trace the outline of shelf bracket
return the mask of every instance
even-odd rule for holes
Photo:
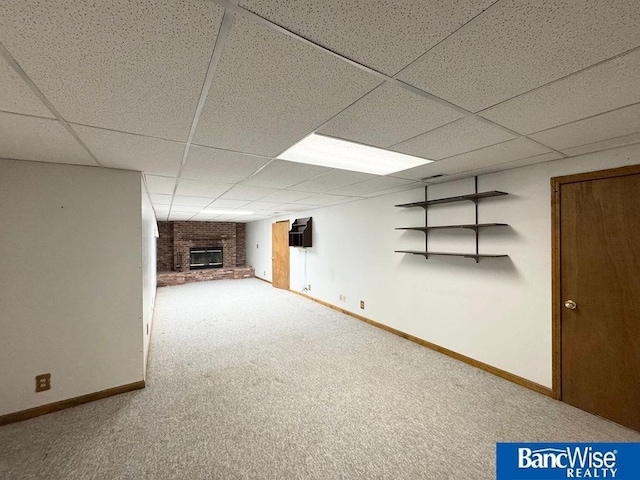
[[[475,262],[479,264],[479,230],[477,226],[474,229],[475,233],[475,251],[476,253]],[[478,201],[477,197],[474,201],[475,209],[475,224],[478,225],[479,221],[478,214]],[[478,195],[478,178],[476,175],[474,178],[475,194]]]
[[[424,207],[425,219],[425,223],[424,224],[426,228],[428,225],[428,210],[426,205]],[[428,235],[426,231],[425,232],[425,252],[429,252],[428,243]],[[425,184],[424,191],[424,199],[426,203],[428,201],[428,197],[427,190],[428,186],[426,185]],[[424,256],[425,260],[428,260],[428,256],[426,253]]]

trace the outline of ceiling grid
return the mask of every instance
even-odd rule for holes
[[[188,135],[179,169],[177,173],[173,195],[175,196],[185,163],[186,163],[192,141],[196,131],[201,114],[209,92],[215,71],[225,46],[234,21],[234,14],[225,10],[223,16],[219,31],[216,37],[216,40],[208,67],[207,72]],[[170,215],[173,204],[173,200],[170,205],[168,215]]]
[[[65,119],[60,114],[56,109],[24,71],[1,42],[0,43],[0,55],[13,69],[26,84],[29,88],[42,102],[57,120],[80,145],[88,154],[96,164],[98,166],[102,167],[102,164],[78,136]]]
[[[443,172],[442,181],[640,143],[640,4],[630,0],[613,0],[586,6],[578,2],[519,0],[409,0],[393,9],[385,2],[373,3],[365,10],[350,0],[138,0],[91,6],[80,0],[62,0],[26,5],[20,0],[6,0],[0,15],[0,157],[141,170],[159,219],[229,220],[244,221],[370,197],[419,186],[422,178]],[[417,156],[435,162],[381,176],[275,159],[312,133]],[[256,210],[251,216],[220,216],[207,210]]]
[[[476,118],[480,121],[504,130],[510,134],[528,138],[528,137],[479,115],[469,110],[410,84],[400,80],[394,76],[390,76],[354,61],[309,40],[282,27],[277,24],[259,16],[252,12],[230,2],[226,0],[211,0],[220,5],[230,9],[239,14],[247,17],[266,26],[316,48],[324,52],[334,56],[366,72],[376,76],[381,80],[391,83],[399,87],[459,112],[467,116]],[[328,120],[317,128],[311,133],[315,132],[324,127]],[[561,152],[555,152],[564,157],[567,156]],[[480,13],[476,18],[481,17]]]

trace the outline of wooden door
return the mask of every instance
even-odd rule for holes
[[[288,240],[289,226],[289,221],[280,221],[272,224],[272,284],[274,287],[288,290],[290,279],[290,265]]]
[[[640,429],[640,169],[632,167],[601,172],[601,178],[597,178],[599,172],[556,179],[556,221],[560,225],[556,237],[559,242],[559,292],[554,296],[559,320],[559,396],[562,401],[636,430]]]

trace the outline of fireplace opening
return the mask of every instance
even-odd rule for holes
[[[223,255],[221,247],[192,247],[190,250],[190,270],[217,268],[223,267]]]

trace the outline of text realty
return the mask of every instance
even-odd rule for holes
[[[566,478],[615,478],[617,473],[616,460],[617,450],[603,452],[599,451],[593,451],[593,447],[566,447],[566,449],[549,448],[534,450],[527,448],[518,448],[518,469],[566,469]]]

